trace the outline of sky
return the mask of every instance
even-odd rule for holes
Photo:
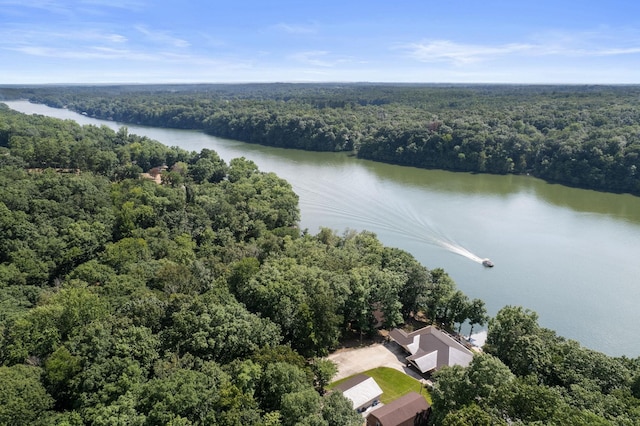
[[[589,84],[640,84],[640,1],[490,0],[358,0],[293,1],[243,0],[224,1],[164,0],[0,0],[0,84],[205,83],[279,82],[403,82],[436,83]]]

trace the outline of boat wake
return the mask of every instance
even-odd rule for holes
[[[449,242],[440,240],[438,242],[442,247],[451,252],[467,258],[475,262],[482,264],[485,259],[478,256],[471,252],[467,249],[461,246],[454,243]]]
[[[438,230],[436,226],[428,226],[423,223],[422,227],[426,229],[425,236],[425,242],[438,246],[450,252],[468,259],[480,264],[484,264],[487,259],[481,257],[475,254]]]
[[[311,211],[315,214],[319,213],[327,219],[332,217],[341,223],[347,224],[349,229],[369,230],[377,234],[388,233],[401,236],[409,240],[438,247],[486,266],[483,262],[487,260],[475,254],[449,237],[434,224],[430,222],[428,216],[419,212],[408,202],[390,204],[384,201],[389,198],[373,189],[366,194],[346,192],[344,188],[336,188],[330,185],[325,186],[318,182],[323,187],[315,188],[294,188],[300,197],[301,208],[304,218],[304,210]],[[348,210],[338,207],[348,205]]]

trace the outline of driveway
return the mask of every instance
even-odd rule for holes
[[[338,369],[338,373],[334,376],[333,380],[337,380],[378,367],[388,367],[396,369],[405,373],[418,380],[423,380],[421,376],[411,368],[407,367],[407,363],[405,359],[406,355],[400,346],[393,342],[387,342],[383,343],[377,343],[367,347],[342,350],[329,355],[328,358],[335,363]]]

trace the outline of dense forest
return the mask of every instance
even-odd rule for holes
[[[5,88],[0,93],[5,98],[23,97],[52,106],[69,108],[95,117],[145,125],[206,130],[213,135],[266,145],[322,151],[349,151],[361,158],[417,167],[500,174],[530,174],[546,180],[579,187],[640,195],[640,86],[529,86],[333,84],[247,84],[229,85]]]
[[[463,323],[489,326],[485,354],[477,355],[469,367],[444,368],[434,376],[432,424],[443,425],[542,424],[563,425],[631,425],[640,424],[640,359],[605,356],[538,326],[536,314],[524,308],[507,306],[489,320],[482,300],[467,298],[443,269],[427,269],[405,251],[384,246],[373,233],[323,229],[315,235],[298,228],[298,198],[288,183],[241,157],[225,162],[213,151],[189,152],[120,130],[16,113],[0,105],[0,410],[0,425],[359,425],[363,421],[339,392],[324,392],[337,368],[324,357],[345,339],[363,338],[376,333],[376,312],[382,313],[384,329],[401,325],[418,313],[454,332]],[[143,172],[163,165],[159,182],[143,177]]]

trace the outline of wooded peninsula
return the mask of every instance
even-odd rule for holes
[[[246,84],[241,85],[111,86],[77,87],[4,88],[0,95],[24,98],[56,107],[66,107],[93,117],[152,126],[203,130],[216,136],[272,146],[319,151],[348,151],[361,158],[415,167],[498,174],[528,174],[550,181],[577,187],[640,195],[640,86],[564,86],[368,84]]]
[[[242,157],[225,162],[215,151],[189,152],[120,130],[18,113],[0,106],[0,425],[361,425],[362,418],[340,392],[325,392],[337,369],[325,356],[347,340],[376,335],[379,323],[387,330],[413,320],[416,313],[454,333],[462,324],[489,325],[486,344],[468,367],[446,367],[434,374],[432,425],[631,425],[640,424],[640,358],[612,357],[589,349],[538,325],[536,313],[523,307],[506,306],[489,319],[483,301],[465,296],[442,268],[426,269],[409,252],[384,246],[373,233],[321,230],[315,235],[299,228],[298,198],[289,183]],[[249,142],[317,150],[350,151],[363,158],[416,166],[496,173],[528,173],[571,185],[640,194],[638,87],[335,85],[244,85],[2,88],[0,97],[29,99],[98,117],[157,126],[197,129]]]

